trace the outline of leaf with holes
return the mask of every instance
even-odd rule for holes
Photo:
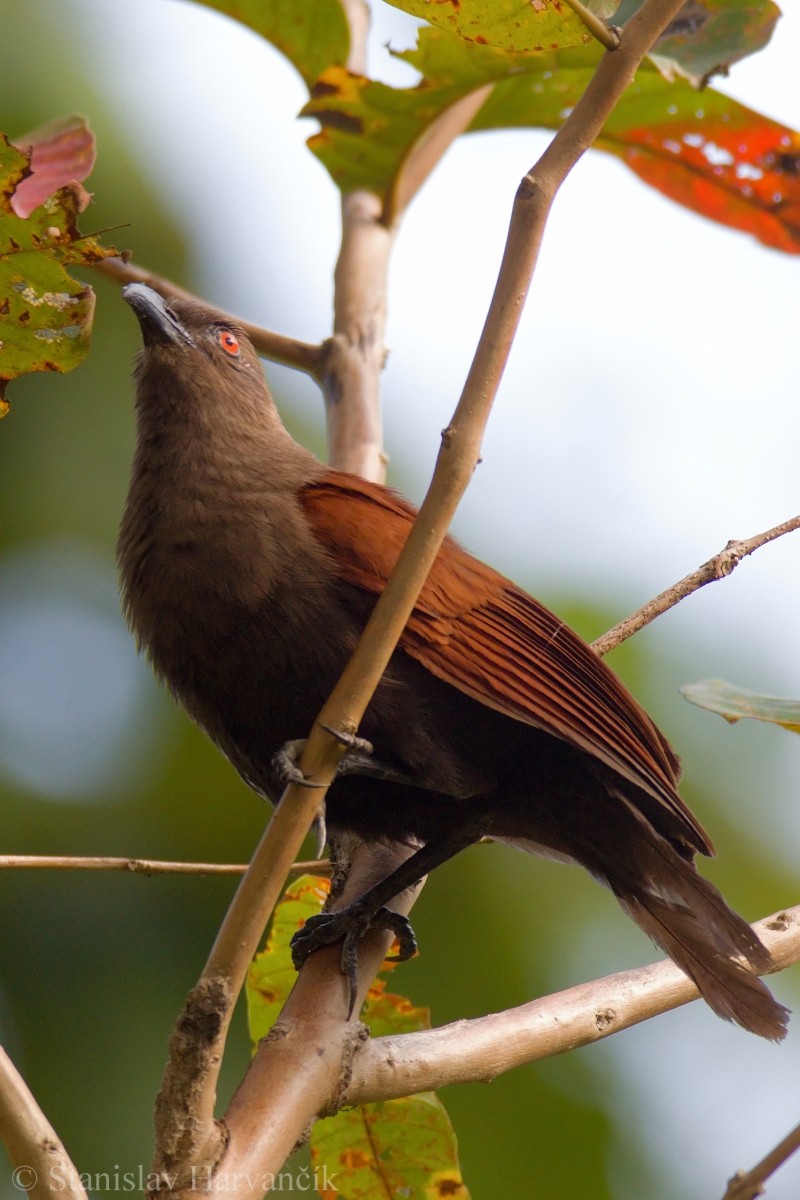
[[[790,254],[800,253],[800,134],[709,88],[698,94],[684,79],[669,83],[650,65],[643,66],[609,118],[595,146],[619,158],[644,181],[674,201],[714,221],[748,233],[766,245]],[[473,131],[535,124],[557,129],[581,95],[592,72],[578,63],[564,62],[549,75],[537,77],[531,74],[499,82],[471,125]]]
[[[666,90],[651,77],[641,74],[606,124],[598,146],[616,155],[643,180],[671,199],[716,222],[749,233],[769,247],[791,254],[800,254],[800,134],[709,89],[698,95],[689,85],[678,81]]]
[[[76,221],[85,201],[85,194],[78,184],[62,187],[23,218],[13,208],[15,195],[32,173],[30,154],[14,146],[0,133],[0,314],[3,318],[0,337],[0,398],[6,412],[5,385],[20,375],[36,371],[69,371],[80,363],[88,350],[94,306],[94,292],[70,277],[65,268],[72,265],[90,265],[117,253],[115,249],[102,246],[96,238],[81,236]]]
[[[30,156],[30,174],[17,185],[11,200],[12,208],[18,216],[26,218],[61,187],[73,185],[82,212],[90,201],[90,194],[78,186],[90,175],[95,162],[96,152],[94,135],[83,117],[72,116],[51,122],[14,140],[14,146]]]
[[[681,694],[691,703],[716,713],[732,724],[746,718],[777,724],[790,731],[800,734],[800,701],[768,696],[738,686],[723,680],[706,680],[681,687]]]

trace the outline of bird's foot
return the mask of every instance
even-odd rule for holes
[[[407,918],[385,907],[373,910],[357,901],[341,910],[316,915],[308,919],[303,927],[292,937],[291,946],[294,967],[299,970],[312,952],[343,939],[341,970],[348,980],[349,994],[348,1021],[352,1015],[355,1007],[357,988],[358,946],[361,939],[370,928],[390,929],[399,943],[399,952],[392,956],[392,961],[406,961],[417,952],[417,944],[413,929]]]
[[[374,757],[372,744],[364,738],[323,725],[324,729],[347,748],[337,767],[337,776],[357,776],[415,786],[415,781],[411,776]],[[284,785],[292,783],[311,788],[322,786],[303,773],[298,765],[306,744],[306,739],[297,739],[286,742],[272,758],[272,769],[277,779]]]
[[[312,788],[319,788],[325,785],[316,782],[302,772],[298,764],[306,745],[306,739],[294,739],[285,743],[273,756],[271,763],[272,769],[277,779],[284,785],[292,784]]]

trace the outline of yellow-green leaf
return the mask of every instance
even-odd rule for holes
[[[312,1132],[310,1146],[315,1179],[322,1185],[321,1194],[346,1200],[442,1200],[470,1200],[458,1166],[456,1138],[445,1109],[434,1093],[421,1093],[415,1096],[367,1105],[318,1121]]]
[[[790,731],[800,734],[800,701],[764,695],[722,680],[707,680],[684,686],[681,690],[682,695],[691,703],[717,713],[730,723],[735,723],[741,719],[748,718],[777,724]]]
[[[432,25],[468,41],[512,51],[533,51],[550,50],[586,43],[591,37],[584,25],[563,0],[433,0],[388,0],[392,5],[427,21]],[[590,2],[586,7],[595,8]]]
[[[329,891],[330,881],[324,877],[304,875],[288,885],[274,913],[265,949],[257,955],[250,967],[246,987],[248,1018],[251,1039],[255,1046],[268,1033],[278,1016],[296,979],[296,972],[292,962],[290,946],[291,938],[309,917],[320,911]]]
[[[18,186],[30,176],[30,154],[13,146],[5,135],[0,134],[0,339],[0,399],[9,380],[34,371],[69,371],[80,363],[88,350],[94,306],[93,290],[73,280],[64,268],[70,265],[90,265],[117,253],[116,249],[103,247],[97,239],[80,235],[76,222],[87,195],[78,185],[62,187],[24,218],[15,213],[12,202]]]

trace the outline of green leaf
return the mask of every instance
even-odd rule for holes
[[[417,48],[399,55],[424,76],[415,88],[395,89],[337,68],[324,72],[303,114],[316,116],[324,128],[308,142],[344,193],[363,187],[382,197],[386,220],[394,216],[404,170],[436,121],[465,95],[489,83],[493,89],[468,127],[472,131],[517,127],[559,128],[584,91],[603,52],[597,43],[551,53],[513,53],[465,42],[431,28],[420,30]],[[670,84],[652,64],[644,64],[607,122],[595,147],[618,157],[643,180],[675,201],[715,221],[751,234],[764,244],[791,254],[800,254],[800,135],[709,88],[700,94],[683,79]]]
[[[781,11],[772,0],[688,0],[679,14],[662,35],[650,56],[669,79],[678,73],[697,86],[703,86],[713,74],[726,74],[734,63],[761,49],[769,42]],[[644,0],[623,0],[614,18],[615,24],[624,25],[642,4]]]
[[[434,1093],[421,1093],[415,1096],[367,1105],[318,1121],[311,1134],[311,1155],[316,1181],[324,1181],[323,1196],[338,1196],[345,1200],[387,1200],[398,1196],[408,1200],[431,1200],[439,1197],[451,1200],[470,1200],[458,1166],[456,1137],[444,1107]]]
[[[33,371],[70,371],[82,361],[88,349],[94,305],[94,293],[70,277],[65,269],[68,265],[90,265],[117,253],[116,249],[103,247],[97,239],[80,235],[76,222],[88,196],[78,184],[62,187],[24,219],[14,211],[13,202],[18,187],[31,176],[30,154],[15,147],[0,133],[0,314],[3,320],[0,344],[0,399],[8,381]]]
[[[777,724],[790,731],[800,734],[800,701],[774,697],[754,692],[722,680],[706,680],[681,687],[681,694],[691,703],[719,714],[730,723],[735,723],[741,719],[748,718]]]
[[[316,1122],[311,1135],[310,1146],[314,1182],[323,1197],[344,1200],[384,1200],[390,1196],[402,1196],[410,1200],[430,1200],[431,1196],[470,1200],[458,1164],[456,1136],[443,1106],[434,1093],[422,1093],[416,1096],[367,1105]],[[291,962],[290,939],[307,918],[319,911],[329,891],[329,880],[305,875],[288,886],[275,912],[266,946],[251,965],[246,988],[249,1028],[254,1045],[270,1031],[294,983],[295,972]],[[371,986],[361,1018],[375,1037],[430,1029],[430,1011],[413,1005],[405,997],[388,992],[384,980],[378,979]],[[394,963],[386,961],[382,970],[393,969]]]
[[[310,89],[323,70],[332,65],[346,63],[349,51],[349,28],[340,0],[226,0],[198,0],[205,6],[230,16],[267,39],[291,61]]]
[[[515,51],[539,51],[584,44],[592,38],[585,26],[563,0],[434,0],[388,0],[392,5],[426,21],[432,25],[469,42]]]
[[[246,995],[250,1035],[254,1046],[269,1032],[278,1016],[295,982],[296,974],[291,958],[290,939],[307,919],[320,911],[328,895],[330,881],[324,877],[304,875],[288,885],[274,913],[265,949],[256,956],[250,968],[246,985]]]

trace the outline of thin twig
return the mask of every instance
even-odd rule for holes
[[[242,875],[247,869],[247,864],[208,863],[155,860],[136,858],[100,856],[64,856],[0,854],[0,869],[111,870],[147,875],[162,874],[226,875]],[[290,873],[330,874],[331,865],[328,858],[293,862]]]
[[[65,1200],[88,1200],[77,1171],[60,1139],[42,1111],[28,1087],[4,1049],[0,1046],[0,1134],[14,1168],[10,1180],[19,1193],[26,1193],[35,1200],[52,1200],[54,1191]]]
[[[329,342],[314,345],[270,331],[232,314],[228,314],[246,333],[258,352],[271,360],[304,372],[319,380],[324,372],[329,351]],[[168,279],[143,268],[125,262],[120,258],[109,258],[92,265],[98,272],[122,285],[133,282],[143,283],[152,288],[167,299],[180,299],[205,303],[201,298]]]
[[[545,997],[509,1010],[416,1033],[374,1039],[358,1050],[339,1104],[356,1105],[436,1089],[447,1084],[486,1081],[517,1066],[550,1057],[599,1040],[698,998],[698,991],[692,981],[669,959],[650,966],[622,972]],[[780,970],[800,960],[800,905],[755,923],[753,927],[773,957],[773,970]]]
[[[769,530],[745,540],[730,540],[724,549],[696,570],[651,600],[641,608],[612,628],[592,643],[592,647],[600,657],[612,650],[677,603],[705,585],[727,577],[743,559],[765,544],[787,533],[800,529],[800,516],[796,516]]]
[[[747,1172],[739,1171],[729,1180],[727,1188],[722,1200],[753,1200],[764,1193],[764,1182],[800,1148],[800,1125],[798,1125],[758,1163]]]

